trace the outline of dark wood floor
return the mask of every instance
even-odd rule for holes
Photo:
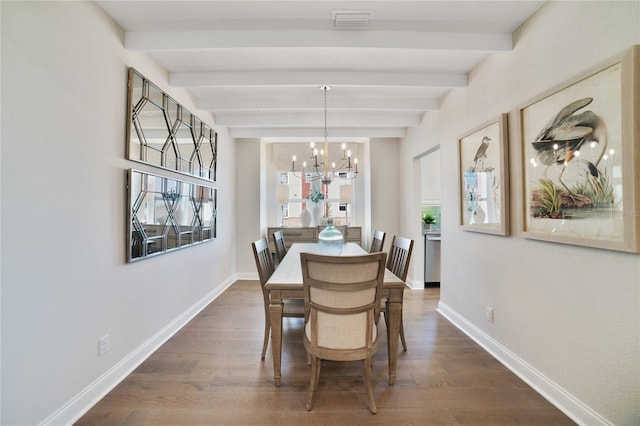
[[[270,352],[264,361],[260,360],[264,320],[261,294],[258,281],[238,281],[164,345],[78,421],[77,425],[344,425],[353,426],[367,424],[392,425],[568,425],[574,423],[435,311],[439,296],[439,288],[405,292],[404,325],[409,350],[399,355],[396,384],[388,385],[386,344],[382,341],[373,366],[374,385],[378,414],[372,415],[368,410],[359,363],[323,363],[317,399],[311,412],[305,411],[309,373],[301,332],[302,319],[284,319],[282,386],[277,389],[273,383],[273,367]]]

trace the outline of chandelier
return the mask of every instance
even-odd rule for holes
[[[302,175],[306,175],[306,180],[309,181],[321,180],[322,184],[329,185],[335,178],[344,179],[355,179],[358,174],[358,161],[356,157],[353,161],[354,168],[352,167],[351,152],[347,147],[345,143],[342,144],[342,154],[339,165],[337,167],[335,162],[329,163],[329,150],[327,124],[327,93],[332,87],[324,85],[320,87],[324,94],[324,145],[323,149],[318,150],[312,141],[310,145],[310,164],[307,168],[307,162],[303,160],[302,167]],[[296,163],[297,156],[293,154],[291,172],[297,176]]]

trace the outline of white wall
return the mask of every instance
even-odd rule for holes
[[[440,141],[442,162],[442,266],[440,310],[581,424],[636,424],[640,418],[640,266],[640,255],[528,240],[519,235],[515,189],[520,183],[517,151],[516,108],[531,98],[640,42],[640,2],[609,2],[549,2],[516,33],[513,52],[492,55],[470,74],[468,88],[454,90],[444,101],[439,112],[427,115],[419,129],[412,130],[403,142],[404,179],[412,177],[411,159]],[[512,190],[511,206],[513,237],[501,237],[462,231],[458,227],[458,202],[456,141],[460,135],[504,112],[509,112],[509,138]],[[495,323],[489,323],[483,318],[487,305],[495,309]]]
[[[370,204],[371,226],[367,231],[367,242],[370,243],[370,238],[374,230],[378,229],[386,232],[384,250],[388,251],[394,235],[405,236],[402,232],[401,219],[399,211],[402,188],[400,183],[399,160],[399,140],[386,138],[371,138],[370,143],[371,165],[371,200]]]
[[[158,170],[125,160],[125,137],[127,68],[133,66],[211,126],[211,116],[196,110],[190,97],[168,85],[166,71],[144,56],[127,53],[123,47],[123,33],[93,2],[1,2],[2,60],[1,252],[2,350],[2,424],[68,424],[207,303],[234,280],[235,262],[234,168],[235,154],[225,129],[220,129],[218,171],[218,239],[208,243],[131,264],[126,264],[126,202],[125,169]],[[108,333],[111,351],[99,358],[98,339]]]
[[[440,174],[441,176],[440,165],[441,161],[439,147],[420,158],[421,180],[421,204],[433,204],[440,205],[441,189]]]
[[[2,290],[2,263],[0,260],[0,422],[2,418],[2,385],[1,381],[2,375],[2,341],[1,337],[2,323]],[[2,259],[2,240],[1,238],[2,232],[0,228],[0,259]],[[0,197],[0,225],[2,222],[2,197]],[[1,102],[0,103],[0,136],[2,131],[2,122],[1,115],[2,111]],[[0,137],[0,165],[2,160],[2,137]],[[1,29],[2,15],[2,9],[0,6],[0,27]],[[2,186],[2,175],[0,172],[0,189]],[[2,98],[2,88],[0,84],[0,101]],[[2,35],[0,31],[0,45],[2,41]],[[0,70],[2,62],[1,55],[0,57]],[[0,81],[2,77],[2,72],[0,71]]]
[[[235,139],[237,158],[235,165],[237,188],[236,192],[237,238],[236,256],[237,260],[237,269],[239,278],[252,279],[258,279],[257,269],[251,247],[251,242],[266,236],[266,226],[277,226],[275,222],[270,225],[263,223],[261,209],[261,197],[266,200],[265,191],[261,191],[262,184],[261,171],[264,163],[261,159],[261,141],[257,139]]]

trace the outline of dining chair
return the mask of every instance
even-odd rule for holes
[[[393,272],[397,277],[406,282],[414,241],[408,238],[400,237],[394,235],[387,259],[387,263],[386,268]],[[406,351],[407,347],[404,332],[403,321],[401,315],[400,324],[400,337],[404,351]],[[387,304],[387,300],[382,300],[381,310],[385,317],[385,322],[388,330]]]
[[[372,253],[382,251],[383,249],[386,233],[380,230],[375,230],[373,236],[373,237],[369,251],[369,253]]]
[[[281,230],[273,232],[273,236],[274,242],[278,259],[278,262],[282,262],[282,260],[286,254],[287,250],[285,245],[285,241]]]
[[[265,287],[268,280],[275,270],[274,262],[270,250],[268,242],[265,237],[252,243],[253,251],[263,295],[264,308],[265,314],[265,324],[263,348],[261,358],[264,360],[270,334],[270,326],[269,303],[270,301],[269,294]],[[300,299],[283,299],[283,317],[291,317],[304,318],[304,301]]]
[[[373,394],[372,371],[372,359],[378,348],[378,335],[377,328],[382,288],[385,270],[386,253],[380,252],[356,256],[328,256],[301,252],[301,268],[302,272],[305,310],[304,323],[304,345],[311,362],[309,394],[305,409],[310,412],[317,389],[322,360],[343,361],[363,360],[363,375],[371,412],[375,414],[377,410]]]

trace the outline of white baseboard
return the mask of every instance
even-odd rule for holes
[[[259,277],[257,272],[242,272],[237,274],[237,279],[240,280],[259,280]]]
[[[420,289],[424,289],[424,281],[420,279],[408,279],[406,282],[406,283],[410,288],[415,290]]]
[[[125,378],[161,346],[236,281],[236,277],[232,276],[197,302],[157,333],[133,351],[68,402],[57,410],[42,422],[41,425],[71,425],[75,422]]]
[[[448,306],[440,300],[437,311],[509,369],[550,402],[578,424],[583,425],[611,425],[611,423],[533,367],[527,363]]]

